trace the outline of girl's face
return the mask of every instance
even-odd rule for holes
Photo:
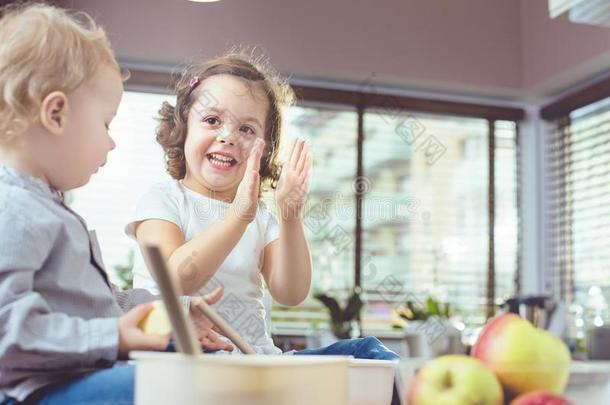
[[[229,75],[216,75],[204,80],[196,90],[197,98],[189,112],[187,137],[185,143],[186,175],[184,181],[189,188],[207,195],[214,193],[216,198],[226,197],[232,199],[245,172],[247,159],[256,138],[264,139],[266,118],[269,106],[263,89],[243,79]]]

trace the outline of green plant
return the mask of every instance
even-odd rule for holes
[[[333,333],[337,338],[342,339],[350,338],[352,327],[352,322],[358,318],[364,304],[360,296],[360,291],[354,290],[347,300],[347,302],[344,308],[342,308],[337,300],[333,297],[329,295],[320,293],[313,296],[322,303],[328,309],[331,323],[331,329]]]
[[[134,252],[131,248],[128,253],[127,259],[126,263],[118,264],[114,266],[115,273],[121,282],[120,286],[122,290],[125,290],[133,288],[133,278],[134,256]]]
[[[400,308],[398,311],[399,316],[407,321],[426,320],[433,316],[435,316],[441,319],[449,319],[452,314],[452,309],[450,303],[442,303],[431,297],[428,297],[424,305],[419,301],[415,299],[410,299],[405,302],[404,307]]]

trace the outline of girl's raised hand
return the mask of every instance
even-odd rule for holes
[[[288,221],[302,218],[303,209],[306,202],[309,191],[309,185],[311,176],[312,156],[309,142],[301,138],[297,142],[293,151],[290,161],[284,164],[278,183],[275,195],[276,197],[276,203],[282,220]]]
[[[233,211],[240,220],[251,222],[255,218],[258,206],[260,183],[260,173],[259,175],[261,157],[263,152],[265,143],[262,139],[257,139],[255,142],[246,164],[246,170],[243,178],[238,187],[232,206]]]

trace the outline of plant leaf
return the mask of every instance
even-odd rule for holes
[[[343,315],[343,322],[349,322],[356,318],[360,312],[364,304],[360,297],[360,294],[354,292],[349,298]]]
[[[438,303],[434,298],[430,297],[428,297],[426,303],[428,315],[440,315],[440,311]]]
[[[331,318],[332,323],[342,323],[342,312],[338,303],[333,297],[328,296],[325,294],[317,294],[313,297],[323,303],[329,311]]]
[[[412,316],[411,320],[427,320],[428,318],[425,308],[423,308],[417,303],[409,299],[406,303],[407,308],[411,312]]]

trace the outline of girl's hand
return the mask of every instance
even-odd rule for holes
[[[304,206],[308,196],[311,171],[312,156],[310,150],[309,142],[301,138],[297,141],[289,163],[284,164],[278,183],[275,195],[277,205],[281,219],[289,221],[301,218]]]
[[[254,144],[253,148],[248,158],[245,171],[244,176],[238,187],[232,206],[234,214],[241,220],[252,222],[256,216],[259,198],[260,180],[260,173],[259,175],[261,157],[264,149],[264,141],[261,139],[257,139]]]
[[[164,336],[156,336],[146,334],[137,326],[154,307],[152,303],[148,304],[138,305],[119,318],[119,358],[126,359],[130,350],[141,350],[162,351],[166,349],[169,343],[170,335]]]
[[[191,297],[190,315],[194,322],[196,329],[198,338],[202,348],[210,350],[224,350],[231,351],[234,349],[233,345],[222,340],[217,333],[219,330],[211,321],[196,308],[196,300],[204,300],[207,304],[212,305],[219,301],[223,294],[223,287],[219,287],[203,297]]]

